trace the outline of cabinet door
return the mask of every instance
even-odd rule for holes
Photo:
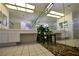
[[[14,32],[15,36],[14,34],[15,39],[13,39],[17,41],[15,42],[20,42],[20,33],[17,31]]]
[[[15,39],[14,35],[15,35],[13,31],[9,31],[9,42],[15,42],[15,40],[13,39]]]
[[[9,42],[20,42],[20,34],[18,32],[14,31],[9,31]]]
[[[0,31],[0,43],[2,43],[2,31]]]
[[[8,43],[8,34],[7,30],[2,30],[1,36],[2,42],[3,43]]]

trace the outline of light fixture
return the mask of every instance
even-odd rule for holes
[[[12,2],[8,3],[9,4],[15,5],[15,3],[10,3]]]
[[[8,5],[6,5],[8,8],[17,10],[16,6]]]
[[[57,12],[53,11],[48,12],[51,14],[62,16],[64,16],[64,14],[62,13]]]
[[[25,7],[25,3],[16,3],[17,6],[20,6]]]
[[[26,9],[26,12],[33,13],[34,13],[34,11],[29,9]]]
[[[47,14],[47,16],[58,18],[60,18],[60,16],[55,15]]]
[[[34,5],[26,4],[26,8],[33,9],[35,9],[35,6]]]
[[[19,7],[16,8],[20,11],[26,11],[25,8]]]
[[[34,11],[30,9],[23,8],[18,6],[18,7],[11,5],[6,4],[6,5],[8,8],[17,10],[18,9],[20,11],[24,11],[25,13],[25,11],[30,13],[34,13]]]

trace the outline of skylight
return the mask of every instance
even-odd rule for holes
[[[34,13],[34,11],[29,9],[26,9],[26,12],[33,13]]]
[[[49,14],[46,15],[48,16],[58,18],[60,18],[60,16],[53,15]]]
[[[20,11],[25,11],[25,8],[18,7],[16,8]]]
[[[64,14],[62,13],[57,12],[53,11],[51,11],[48,13],[55,15],[64,16]]]
[[[25,3],[16,3],[16,5],[20,6],[25,7]]]
[[[12,9],[17,10],[16,6],[9,5],[5,5],[9,8]]]
[[[35,6],[34,5],[26,4],[26,8],[33,9],[35,9]]]
[[[7,7],[11,9],[17,10],[18,9],[20,11],[24,11],[25,13],[25,11],[30,13],[34,13],[34,10],[30,10],[33,8],[28,9],[20,7],[18,7],[11,5],[6,4]]]

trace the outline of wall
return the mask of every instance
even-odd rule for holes
[[[79,25],[78,27],[79,23],[79,9],[76,9],[79,5],[78,5],[76,6],[74,7],[76,8],[72,7],[76,10],[71,11],[73,10],[71,10],[72,8],[70,10],[68,7],[65,11],[66,15],[65,14],[65,18],[62,18],[57,21],[59,22],[63,21],[67,20],[68,22],[68,27],[70,39],[57,41],[57,42],[71,46],[75,47],[79,47]],[[66,11],[67,11],[67,12],[66,13]],[[60,20],[61,20],[62,21],[60,21]],[[57,25],[58,25],[58,24],[57,23]],[[59,27],[58,28],[59,30]]]
[[[68,34],[67,35],[71,38],[69,39],[73,39],[73,27],[72,14],[72,6],[68,7],[66,4],[64,7],[64,12],[65,16],[57,20],[57,30],[62,30],[68,31]],[[66,28],[63,27],[62,29],[59,27],[59,23],[62,22],[63,22],[66,21],[68,22],[68,27]],[[65,35],[65,34],[64,33],[64,35]]]
[[[79,39],[79,12],[74,12],[73,15],[73,26],[74,24],[73,28],[73,32],[74,36],[73,34],[74,38],[75,39]]]
[[[68,36],[72,39],[73,37],[73,26],[72,17],[72,13],[68,13],[70,14],[64,15],[66,16],[60,19],[58,19],[57,24],[57,30],[61,30],[68,31],[68,35],[69,34]],[[62,27],[64,28],[60,28],[59,23],[63,22],[66,21],[68,22],[68,27],[66,28]]]
[[[2,28],[5,29],[3,28],[8,29],[9,27],[9,12],[7,8],[2,4],[0,4],[0,12],[6,16],[7,16],[7,26],[5,26],[1,25],[1,29]]]

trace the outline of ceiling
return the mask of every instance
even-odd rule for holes
[[[23,21],[27,21],[36,20],[36,19],[39,15],[45,8],[49,3],[30,3],[28,4],[35,5],[35,8],[34,13],[23,12],[21,11],[16,10],[8,9],[9,11],[10,19],[20,21],[18,20]],[[62,13],[64,12],[64,6],[63,8],[64,4],[63,3],[54,3],[54,4],[51,10],[56,11]],[[56,21],[56,18],[49,17],[45,16],[46,18],[52,20],[53,22]],[[79,8],[75,7],[77,5],[79,6],[79,4],[76,4],[75,4],[72,9],[75,10],[75,8],[79,9]],[[65,4],[68,8],[70,6],[68,5],[72,5],[68,3],[69,4]],[[17,18],[17,19],[16,20],[16,18]],[[40,20],[40,19],[39,18],[39,20]],[[43,19],[42,18],[42,20],[43,20]]]
[[[28,20],[31,20],[35,18],[35,16],[37,17],[45,8],[49,3],[28,3],[35,6],[35,9],[33,14],[29,13],[25,12],[27,13],[16,10],[9,9],[10,17],[12,17],[17,18],[15,17],[22,18],[24,16],[26,16],[28,19],[31,15],[32,17]],[[57,3],[59,4],[54,4],[52,8],[52,10],[58,11],[58,12],[62,10],[62,4]],[[34,18],[32,18],[33,16]],[[58,6],[59,6],[59,7],[58,8]]]
[[[18,18],[17,20],[24,19],[25,21],[25,19],[28,20],[32,20],[36,19],[39,15],[45,8],[48,4],[49,3],[28,3],[35,6],[35,8],[34,13],[23,12],[21,11],[9,9],[8,8],[9,12],[10,18],[15,18],[13,19]],[[26,19],[26,18],[27,18],[28,19]]]

